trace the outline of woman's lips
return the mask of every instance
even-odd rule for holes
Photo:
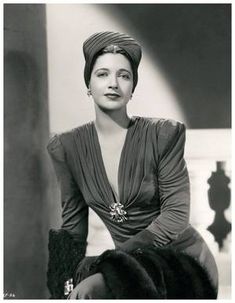
[[[112,93],[108,93],[110,94],[105,94],[105,96],[111,99],[116,99],[120,97],[120,95],[118,94]]]

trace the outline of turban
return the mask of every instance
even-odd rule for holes
[[[86,86],[89,87],[90,78],[93,66],[98,56],[103,49],[111,45],[115,45],[121,48],[126,53],[131,65],[133,74],[133,92],[135,88],[138,80],[138,75],[137,71],[141,58],[142,53],[141,51],[141,47],[138,42],[128,35],[116,32],[110,32],[102,32],[96,33],[91,36],[85,41],[83,45],[83,49],[85,60],[84,76],[85,80]]]

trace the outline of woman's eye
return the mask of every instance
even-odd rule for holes
[[[130,75],[128,74],[120,74],[120,75],[123,79],[128,80],[130,79]]]
[[[98,73],[97,76],[100,77],[105,77],[109,74],[106,72],[101,72],[103,73]]]

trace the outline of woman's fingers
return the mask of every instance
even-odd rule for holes
[[[76,286],[70,294],[68,298],[67,299],[73,300],[78,298],[78,290]]]
[[[106,287],[104,279],[102,274],[101,273],[97,273],[95,274],[90,276],[79,283],[73,290],[68,298],[69,299],[102,299],[111,298],[107,288]]]

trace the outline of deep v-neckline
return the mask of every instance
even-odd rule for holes
[[[109,180],[108,175],[106,170],[102,153],[102,151],[98,134],[94,121],[93,120],[91,125],[92,125],[94,136],[94,142],[97,153],[97,157],[100,162],[101,176],[112,196],[114,200],[114,202],[121,202],[122,198],[122,192],[121,183],[123,172],[123,164],[127,147],[129,141],[129,137],[131,132],[132,127],[134,123],[134,118],[132,117],[131,116],[130,120],[125,136],[124,142],[122,147],[118,164],[117,173],[117,192],[115,192]]]

